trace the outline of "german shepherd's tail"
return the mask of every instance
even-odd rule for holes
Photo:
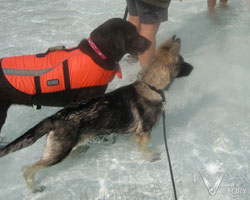
[[[0,150],[0,157],[2,157],[8,154],[24,148],[29,146],[36,142],[36,141],[44,135],[48,133],[49,131],[53,129],[53,124],[49,117],[48,119],[42,121],[38,124],[29,130],[24,134],[12,142],[1,149]]]

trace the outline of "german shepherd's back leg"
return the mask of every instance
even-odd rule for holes
[[[77,141],[77,135],[78,129],[74,126],[71,125],[66,122],[55,122],[56,130],[53,130],[49,132],[46,143],[44,152],[42,158],[37,162],[29,166],[25,166],[24,169],[24,174],[23,174],[28,187],[34,192],[41,192],[43,191],[45,187],[39,185],[35,185],[34,181],[35,179],[35,175],[38,170],[57,164],[68,156],[74,146],[76,145]]]
[[[150,139],[151,131],[147,132],[142,132],[138,134],[137,132],[136,136],[136,140],[138,145],[138,149],[143,155],[143,157],[146,161],[153,162],[160,159],[160,154],[155,152],[154,150],[149,148],[149,143]]]
[[[1,131],[1,130],[6,120],[8,108],[9,108],[11,104],[8,102],[1,102],[0,100],[0,133]]]

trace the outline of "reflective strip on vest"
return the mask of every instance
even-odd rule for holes
[[[29,70],[15,69],[7,68],[3,68],[3,71],[5,75],[9,75],[24,76],[39,76],[48,72],[54,69],[52,68],[37,70]]]

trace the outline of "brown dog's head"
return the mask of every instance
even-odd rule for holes
[[[143,73],[142,78],[148,84],[153,86],[158,89],[164,89],[168,87],[174,78],[184,76],[188,76],[191,72],[193,68],[190,64],[186,63],[185,63],[183,58],[180,54],[180,51],[181,43],[179,38],[176,39],[174,35],[173,37],[160,45],[156,52],[152,61],[152,62]]]
[[[127,53],[134,55],[141,54],[151,46],[151,42],[144,37],[140,35],[137,31],[135,26],[129,22],[119,18],[112,18],[99,26],[93,31],[90,36],[93,41],[98,47],[107,57],[107,59],[113,59],[114,61],[119,62],[123,56]]]

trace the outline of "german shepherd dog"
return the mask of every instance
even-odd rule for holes
[[[84,53],[91,57],[94,61],[97,64],[103,68],[109,70],[113,70],[117,68],[117,64],[127,52],[132,55],[137,55],[142,53],[150,47],[151,42],[137,33],[136,27],[129,22],[118,18],[113,18],[102,24],[91,32],[90,37],[95,44],[107,58],[104,60],[93,50],[87,40],[86,38],[82,40],[77,47]],[[59,92],[50,93],[46,93],[31,95],[21,92],[13,87],[7,80],[4,75],[0,59],[0,131],[6,119],[8,108],[13,104],[30,105],[37,105],[52,106],[63,107],[73,102],[77,102],[81,100],[93,98],[104,94],[108,85],[79,88],[81,89],[72,89]]]
[[[22,136],[0,150],[0,157],[4,156],[9,153],[16,151],[31,145],[44,135],[47,134],[47,139],[43,155],[39,161],[29,166],[25,167],[24,175],[27,185],[33,192],[41,191],[45,188],[34,184],[35,173],[39,170],[57,164],[68,156],[74,147],[81,143],[99,135],[115,133],[135,133],[139,149],[146,160],[151,161],[157,160],[158,155],[149,150],[148,145],[152,128],[156,123],[162,111],[163,94],[163,90],[167,88],[176,77],[189,75],[192,70],[192,66],[184,62],[183,58],[179,55],[180,49],[180,39],[176,39],[175,37],[161,44],[156,53],[151,64],[145,70],[140,73],[140,78],[131,84],[117,89],[104,95],[90,100],[72,104],[53,115],[45,119],[29,130]]]

